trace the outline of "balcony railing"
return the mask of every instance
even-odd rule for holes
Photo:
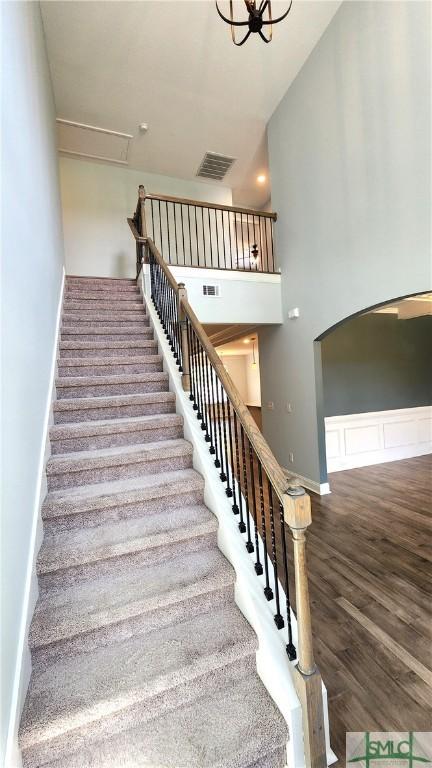
[[[243,537],[245,548],[254,559],[255,572],[262,581],[263,594],[274,608],[275,631],[283,632],[288,660],[297,662],[294,670],[294,680],[302,708],[305,761],[307,768],[324,768],[327,764],[326,756],[321,676],[314,661],[306,560],[306,531],[311,522],[310,498],[295,478],[288,480],[255,422],[188,301],[184,284],[178,284],[164,258],[147,232],[146,222],[138,215],[128,221],[137,243],[138,273],[144,261],[149,269],[152,301],[182,378],[183,389],[188,393],[191,406],[201,427],[203,436],[238,523],[238,535]],[[293,640],[289,578],[292,565],[295,586],[297,630],[297,645]],[[293,548],[293,564],[289,562],[286,537],[291,532]],[[139,202],[137,208],[145,216],[145,207]]]
[[[250,209],[206,203],[200,201],[145,193],[144,187],[140,187],[140,198],[134,217],[134,222],[140,234],[150,237],[167,264],[175,266],[182,266],[271,273],[275,272],[275,264],[273,234],[273,225],[277,218],[275,213],[257,211]],[[145,222],[145,230],[141,228]]]

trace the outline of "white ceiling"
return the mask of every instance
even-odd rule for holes
[[[423,316],[432,316],[432,293],[423,293],[425,294],[416,295],[403,299],[397,301],[375,309],[369,312],[375,314],[392,314],[397,315],[399,320],[405,320]]]
[[[256,173],[267,172],[266,123],[340,5],[339,1],[294,0],[289,17],[273,29],[273,41],[266,46],[257,36],[251,36],[243,47],[237,48],[231,43],[229,27],[218,17],[213,0],[155,0],[101,2],[68,0],[41,4],[58,117],[133,135],[128,160],[131,168],[193,180],[204,153],[208,150],[238,158],[222,184],[233,188],[236,203],[261,207],[269,197],[270,186],[256,184]],[[273,0],[273,17],[287,7],[285,2]],[[140,134],[137,126],[144,121],[149,124],[148,134]],[[236,13],[244,15],[244,3],[234,2]],[[221,0],[221,7],[228,10],[227,0]]]

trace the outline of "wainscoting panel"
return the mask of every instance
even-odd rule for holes
[[[328,472],[332,472],[423,455],[432,452],[432,406],[329,417],[325,418],[327,465]]]

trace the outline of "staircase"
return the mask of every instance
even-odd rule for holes
[[[50,429],[51,454],[46,467],[48,491],[43,507],[44,540],[38,556],[39,597],[30,630],[33,672],[19,730],[24,768],[134,768],[138,766],[157,768],[282,768],[286,762],[286,725],[256,674],[256,637],[234,602],[234,571],[217,547],[217,521],[203,503],[203,479],[192,467],[192,446],[183,437],[183,428],[140,294],[134,281],[70,277],[66,280],[54,408],[54,426]]]

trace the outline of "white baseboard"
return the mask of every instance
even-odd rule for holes
[[[236,603],[251,625],[258,637],[257,666],[258,674],[287,722],[290,736],[287,746],[288,768],[304,768],[304,758],[301,708],[293,681],[293,662],[289,662],[285,649],[285,632],[276,632],[274,625],[274,601],[268,602],[263,595],[263,584],[254,571],[253,558],[245,549],[243,537],[239,534],[236,516],[232,514],[231,503],[225,493],[216,471],[201,429],[187,394],[183,390],[179,372],[157,315],[149,299],[147,305],[151,323],[161,352],[164,358],[164,369],[169,375],[171,390],[175,392],[177,412],[183,416],[185,437],[194,445],[193,466],[203,476],[205,483],[204,499],[207,506],[219,520],[218,545],[236,572],[235,597]],[[328,766],[337,759],[330,748],[328,720],[327,692],[323,684],[323,702],[324,708]],[[292,613],[293,640],[297,644],[297,622]],[[141,283],[148,285],[148,265],[144,266]],[[260,552],[263,561],[264,553],[261,545]],[[141,284],[141,289],[145,295],[145,287]],[[282,612],[286,621],[286,613]]]
[[[421,407],[355,414],[325,418],[327,465],[328,473],[415,457],[432,453],[432,406]]]
[[[331,493],[330,487],[328,482],[324,483],[319,483],[286,468],[283,468],[288,476],[293,476],[299,480],[301,485],[308,490],[318,495],[326,495]]]
[[[31,656],[27,641],[29,628],[38,596],[38,586],[36,572],[36,558],[42,539],[42,531],[41,508],[47,489],[45,470],[46,461],[50,453],[49,430],[52,418],[52,404],[55,397],[55,379],[57,367],[57,358],[65,277],[65,269],[63,269],[56,319],[56,326],[42,435],[38,471],[38,479],[35,496],[33,512],[33,517],[26,573],[25,587],[20,626],[8,731],[5,752],[5,768],[21,768],[22,764],[18,741],[18,732],[21,714],[31,674]]]

